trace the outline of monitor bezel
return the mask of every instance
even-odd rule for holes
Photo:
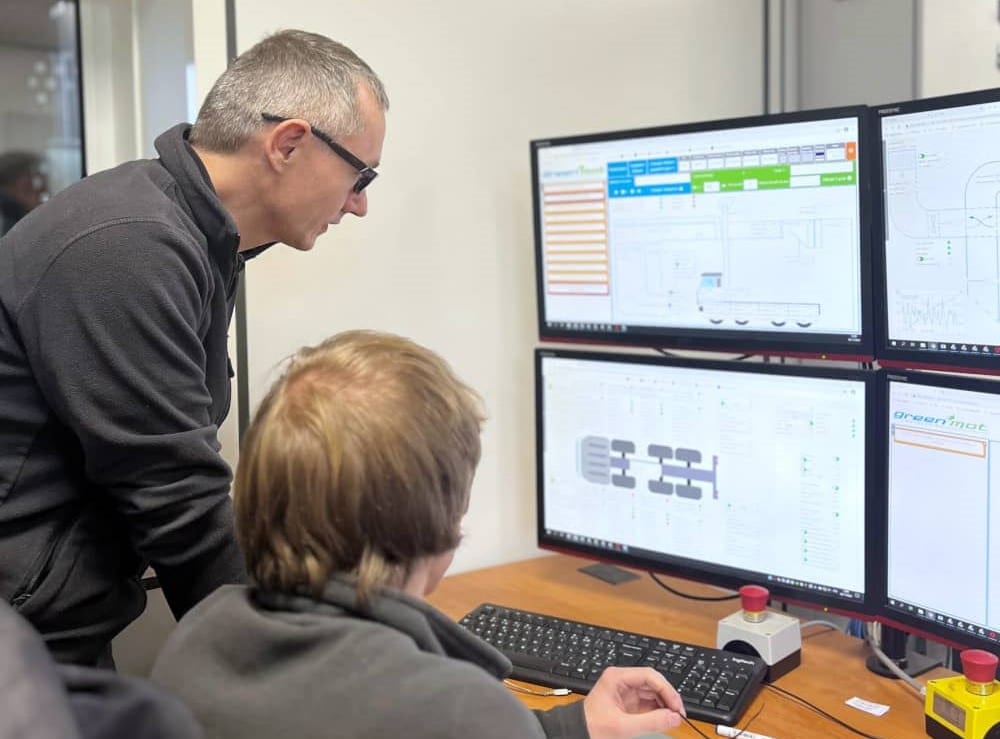
[[[885,161],[882,129],[884,120],[901,115],[987,103],[1000,102],[1000,87],[887,104],[872,107],[872,149],[874,154],[869,167],[874,202],[879,202],[875,209],[872,225],[873,234],[874,302],[876,319],[875,332],[876,336],[875,355],[882,367],[904,369],[908,368],[937,369],[946,371],[1000,373],[1000,354],[950,353],[890,346],[889,330],[886,237],[886,221],[888,217],[885,187]]]
[[[871,173],[877,159],[873,156],[870,112],[867,106],[857,105],[774,114],[538,139],[530,141],[532,207],[538,337],[542,341],[604,344],[613,347],[654,347],[705,350],[738,353],[867,361],[874,358],[874,320],[871,235],[873,218]],[[574,329],[550,326],[546,319],[544,252],[542,240],[538,153],[542,149],[557,146],[636,138],[729,130],[835,119],[850,117],[857,118],[860,173],[858,181],[859,244],[859,263],[861,307],[861,334],[855,342],[842,335],[760,331],[750,332],[715,329],[696,329],[672,327],[630,326],[623,331],[612,328]]]
[[[546,348],[537,348],[534,355],[536,460],[536,542],[540,548],[622,565],[734,590],[746,584],[767,586],[772,599],[828,610],[864,620],[874,620],[874,595],[880,582],[876,568],[881,562],[879,551],[872,553],[873,539],[870,533],[884,528],[874,484],[881,477],[880,457],[872,452],[875,447],[871,442],[878,430],[873,421],[877,416],[875,382],[879,371],[825,366],[804,366],[757,362],[741,362]],[[868,545],[865,552],[865,589],[862,601],[814,592],[735,572],[733,568],[713,566],[706,563],[675,556],[641,556],[563,539],[545,533],[545,476],[543,447],[544,437],[542,365],[545,359],[550,357],[578,360],[650,365],[758,374],[862,381],[865,385],[865,538]]]
[[[880,581],[872,602],[877,622],[931,639],[951,647],[981,649],[1000,654],[1000,643],[943,625],[909,613],[889,603],[888,583],[889,557],[889,454],[891,442],[889,432],[889,390],[892,382],[901,382],[1000,395],[1000,381],[969,375],[941,374],[908,370],[882,370],[876,393],[879,398],[881,443],[878,450],[884,461],[878,489],[878,506],[882,512],[882,527],[878,532],[882,545],[877,569]],[[946,521],[941,523],[940,531],[943,537],[948,536]],[[953,545],[960,546],[960,536]]]

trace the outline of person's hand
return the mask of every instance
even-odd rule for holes
[[[686,715],[682,700],[677,692],[661,674],[651,668],[641,667],[623,668],[609,667],[601,675],[583,702],[587,726],[591,739],[626,739],[645,733],[666,731],[678,727]]]

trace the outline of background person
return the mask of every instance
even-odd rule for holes
[[[48,181],[45,171],[44,161],[40,155],[30,151],[9,151],[0,153],[0,237],[8,231],[29,212],[43,203],[48,198]]]

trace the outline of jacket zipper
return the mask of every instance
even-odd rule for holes
[[[10,600],[11,605],[16,611],[27,602],[36,591],[41,583],[51,571],[55,552],[65,538],[76,519],[76,516],[70,516],[59,525],[51,534],[45,546],[32,564],[28,571],[29,575],[15,591]]]

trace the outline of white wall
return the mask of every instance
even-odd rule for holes
[[[855,0],[851,2],[836,0],[784,0],[773,4],[784,17],[785,31],[791,34],[783,61],[792,68],[784,92],[785,110],[811,109],[844,105],[888,103],[911,98],[914,94],[915,26],[918,0]]]
[[[187,70],[193,60],[192,41],[192,3],[173,0],[142,0],[134,4],[136,36],[136,54],[141,77],[141,116],[140,141],[141,157],[156,157],[153,141],[163,131],[179,122],[188,120]]]
[[[1000,71],[996,62],[1000,54],[1000,25],[998,3],[994,0],[921,0],[919,10],[919,97],[926,97],[1000,86]]]
[[[363,220],[350,218],[320,240],[311,254],[278,247],[248,265],[249,380],[254,405],[273,378],[272,367],[298,347],[347,328],[370,327],[403,333],[443,354],[485,396],[491,418],[484,436],[484,453],[466,522],[468,537],[457,557],[455,571],[520,558],[535,553],[533,380],[531,354],[536,338],[528,144],[531,138],[761,113],[763,6],[761,0],[522,0],[492,3],[445,0],[342,1],[335,5],[299,4],[293,19],[268,0],[236,0],[238,48],[245,49],[269,32],[292,25],[328,35],[354,48],[382,76],[392,100],[380,179],[369,189],[370,215]]]

